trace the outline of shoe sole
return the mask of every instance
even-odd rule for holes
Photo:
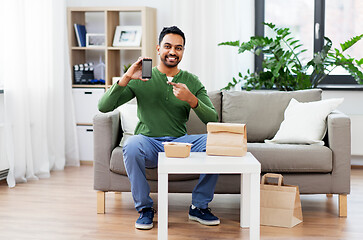
[[[135,223],[135,228],[137,229],[144,230],[148,230],[153,228],[153,223],[149,224],[141,224]]]
[[[220,224],[220,220],[207,221],[194,216],[188,215],[190,220],[196,221],[204,225],[211,226],[219,225]]]

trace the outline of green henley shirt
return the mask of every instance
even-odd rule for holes
[[[179,137],[186,134],[186,123],[189,117],[191,107],[187,102],[177,99],[173,93],[173,86],[167,83],[167,76],[154,67],[152,70],[152,78],[146,82],[136,79],[131,80],[126,87],[122,87],[115,83],[103,96],[99,101],[98,107],[101,112],[107,112],[111,111],[135,97],[136,96],[138,108],[137,113],[139,121],[135,130],[134,134],[142,134],[151,137],[159,137],[168,136]],[[208,96],[204,87],[197,77],[189,72],[180,70],[178,74],[173,78],[173,82],[186,84],[188,88],[198,99],[198,103],[197,107],[193,109],[202,122],[206,123],[218,121],[218,116],[216,111]]]

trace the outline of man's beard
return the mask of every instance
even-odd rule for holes
[[[175,57],[176,61],[172,64],[169,64],[167,58],[167,57],[172,57],[170,56],[168,55],[163,58],[161,58],[161,60],[164,64],[166,67],[171,68],[172,68],[178,65],[180,61],[178,57],[175,56],[171,56],[174,57]]]

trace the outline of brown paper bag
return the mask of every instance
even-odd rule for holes
[[[234,156],[242,156],[246,155],[247,149],[247,141],[246,126],[245,124],[225,123],[207,123],[207,129],[208,133],[207,138],[206,153],[209,155]]]
[[[262,178],[260,188],[261,195],[260,196],[260,204],[261,208],[260,215],[261,225],[284,227],[288,227],[290,228],[302,222],[303,220],[301,204],[299,191],[298,186],[284,185],[283,182],[283,177],[281,174],[277,174],[267,173]],[[267,178],[278,178],[278,184],[270,184],[266,183]]]

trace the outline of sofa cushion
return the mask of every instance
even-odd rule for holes
[[[261,164],[261,171],[264,172],[287,173],[328,173],[332,171],[332,151],[328,147],[319,145],[276,144],[256,143],[247,143],[248,151],[252,153]]]
[[[134,135],[134,132],[137,125],[139,121],[137,114],[137,103],[136,98],[135,98],[130,101],[129,102],[122,105],[117,108],[119,110],[120,114],[121,127],[123,134],[123,136],[121,140],[119,145],[122,147],[123,145],[130,136]]]
[[[243,123],[247,125],[247,137],[249,142],[262,142],[266,139],[270,139],[274,137],[280,126],[280,125],[284,118],[284,112],[290,101],[293,98],[300,102],[308,102],[321,100],[322,89],[310,89],[308,90],[304,90],[285,92],[272,90],[238,91],[224,91],[222,98],[222,122],[229,123]]]
[[[112,152],[110,164],[110,170],[115,173],[127,176],[126,170],[124,165],[123,156],[123,152],[121,147],[116,147]],[[199,179],[199,175],[193,174],[170,174],[169,177],[169,181],[179,181],[188,180]],[[154,169],[146,169],[146,178],[149,180],[156,180],[158,179],[158,175],[157,168],[152,168]]]
[[[343,98],[335,98],[305,103],[301,103],[292,98],[284,114],[284,119],[278,131],[272,140],[265,140],[266,143],[280,143],[284,144],[288,143],[293,144],[313,144],[324,145],[324,141],[322,141],[327,129],[326,118],[334,110],[343,102]]]
[[[188,122],[186,123],[187,129],[187,133],[190,134],[202,134],[207,133],[206,126],[198,117],[195,112],[191,109]],[[220,91],[215,91],[208,93],[208,95],[210,99],[218,114],[219,122],[221,119],[221,100],[222,96]]]

